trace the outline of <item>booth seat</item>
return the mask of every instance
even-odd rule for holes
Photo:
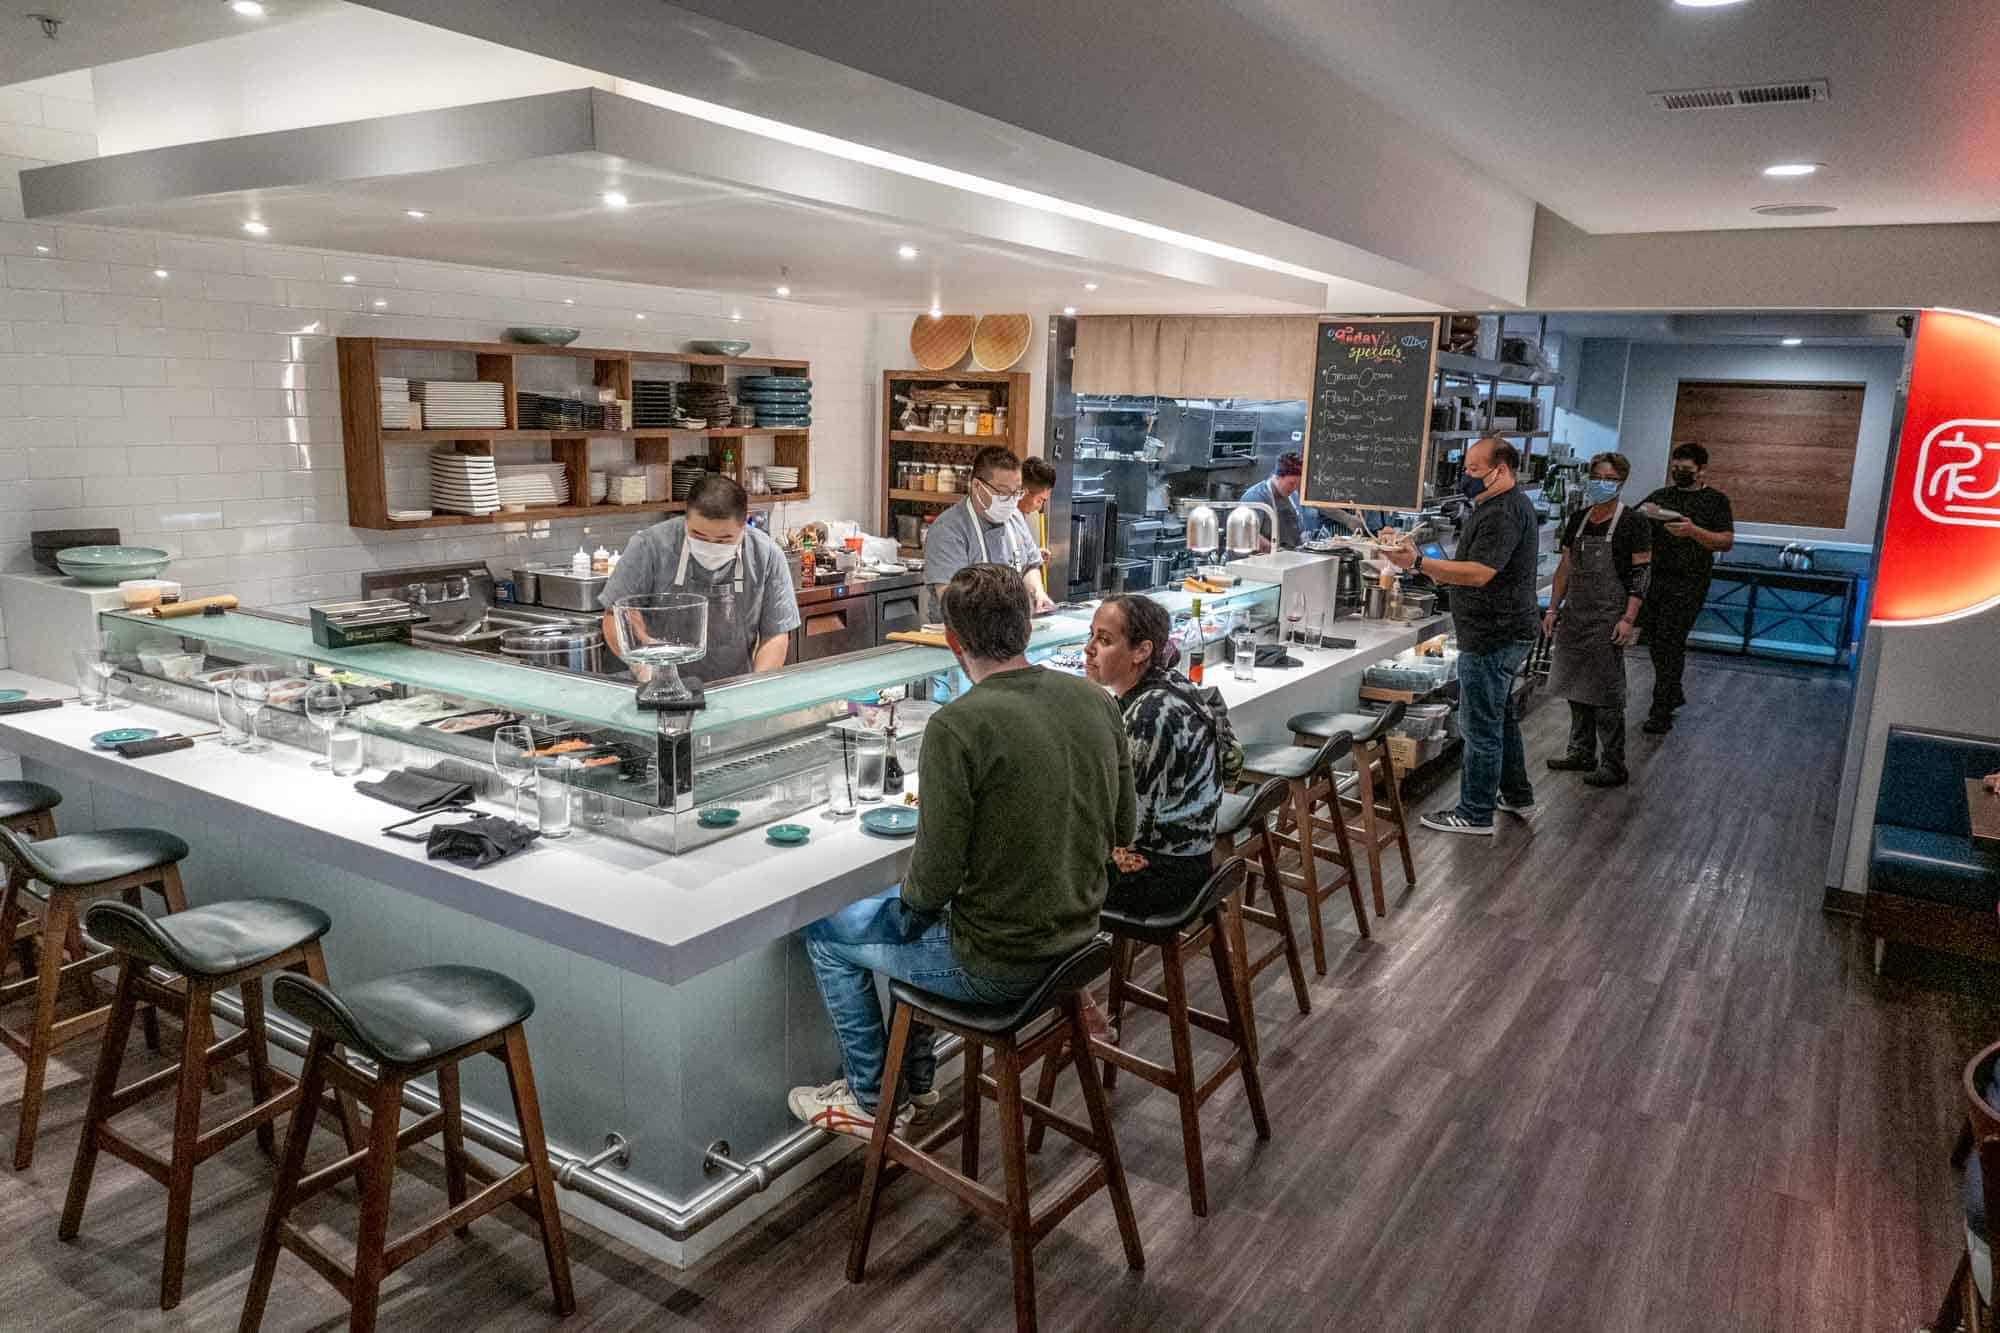
[[[1889,731],[1873,823],[1863,924],[1875,941],[1878,971],[1888,942],[1911,943],[1975,958],[2000,961],[2000,856],[1977,845],[1971,837],[1965,781],[2000,771],[2000,740],[1896,727]]]

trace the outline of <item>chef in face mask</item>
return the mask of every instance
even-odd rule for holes
[[[599,599],[607,609],[604,619],[607,652],[615,652],[617,642],[611,606],[618,598],[672,592],[699,593],[709,600],[706,656],[689,671],[707,682],[775,669],[786,663],[790,632],[801,623],[788,562],[777,542],[762,530],[747,526],[747,495],[729,478],[709,473],[689,492],[686,516],[671,518],[633,536]]]
[[[1019,510],[1024,488],[1021,460],[1001,446],[980,448],[973,461],[973,481],[966,499],[939,516],[925,533],[925,578],[932,588],[932,607],[937,608],[939,592],[959,570],[973,564],[991,563],[1008,566],[1021,575],[1036,615],[1053,607],[1044,584],[1045,557]]]

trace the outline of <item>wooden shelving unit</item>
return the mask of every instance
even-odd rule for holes
[[[1029,375],[1021,372],[890,370],[883,377],[883,469],[881,479],[883,532],[894,536],[898,514],[917,517],[920,523],[965,498],[964,492],[935,492],[901,489],[894,486],[898,462],[969,463],[980,448],[1000,444],[1018,457],[1026,457],[1029,409]],[[984,436],[899,428],[904,409],[897,399],[919,392],[942,390],[954,385],[985,398],[991,406],[1008,408],[1007,432]],[[921,546],[903,543],[901,549],[907,554],[920,554]]]
[[[801,485],[793,491],[752,497],[755,504],[802,500],[811,496],[810,430],[724,426],[695,430],[648,428],[597,431],[518,427],[515,374],[521,358],[549,357],[591,362],[590,382],[630,400],[636,368],[657,365],[683,365],[694,382],[727,384],[732,372],[787,372],[810,375],[810,363],[802,360],[461,341],[344,337],[337,339],[350,525],[376,530],[487,525],[547,519],[681,512],[683,503],[545,505],[490,515],[436,514],[425,520],[400,521],[389,518],[386,470],[389,449],[407,445],[448,446],[463,453],[492,455],[496,442],[547,442],[550,460],[564,464],[571,496],[589,496],[590,444],[598,440],[630,441],[637,463],[670,463],[675,441],[704,440],[711,468],[746,484],[747,464],[736,442],[751,437],[770,437],[777,465],[798,467]],[[503,384],[506,427],[400,430],[381,426],[379,384],[385,352],[412,351],[470,354],[475,378]]]

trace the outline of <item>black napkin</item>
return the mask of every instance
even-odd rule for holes
[[[174,734],[116,744],[112,748],[127,759],[138,759],[194,747],[195,742],[186,735]]]
[[[1299,659],[1289,656],[1285,646],[1281,644],[1264,644],[1257,647],[1254,660],[1255,666],[1262,668],[1295,668],[1304,665]]]
[[[424,811],[469,800],[474,794],[473,784],[448,776],[438,769],[404,769],[393,771],[380,781],[357,781],[354,789],[372,797],[411,811]]]
[[[0,715],[11,714],[42,710],[61,706],[62,699],[24,699],[14,701],[0,702]]]
[[[463,823],[436,826],[430,831],[426,855],[431,859],[445,859],[463,867],[476,869],[492,864],[525,848],[540,835],[538,830],[519,823],[493,816],[479,816]]]

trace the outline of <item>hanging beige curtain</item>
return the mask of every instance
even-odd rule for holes
[[[1307,398],[1311,382],[1316,322],[1312,317],[1208,317],[1136,315],[1079,317],[1071,379],[1076,393],[1274,399]]]

